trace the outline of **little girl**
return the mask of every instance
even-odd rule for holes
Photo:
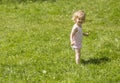
[[[70,36],[71,47],[75,50],[76,64],[79,64],[80,60],[81,51],[82,43],[83,32],[82,31],[82,25],[85,20],[85,15],[84,11],[80,10],[78,11],[73,14],[73,18],[72,19],[75,23],[72,29]]]

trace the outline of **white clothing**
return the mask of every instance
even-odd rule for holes
[[[82,46],[82,37],[83,39],[82,27],[81,27],[76,24],[75,24],[72,29],[72,30],[71,34],[77,27],[77,32],[75,34],[72,39],[73,42],[74,40],[74,45],[71,47],[75,49],[76,48],[81,48]]]

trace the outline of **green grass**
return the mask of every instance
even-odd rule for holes
[[[119,13],[120,9],[120,5],[119,0],[98,0],[100,1],[94,0],[91,1],[87,0],[59,0],[53,1],[55,0],[45,1],[36,1],[34,2],[10,3],[1,3],[0,6],[0,83],[120,83],[120,43],[120,15]],[[86,17],[86,22],[83,26],[83,32],[88,32],[91,34],[87,37],[84,37],[83,44],[81,59],[81,64],[76,66],[75,62],[74,51],[71,49],[69,39],[70,32],[73,25],[74,24],[71,19],[73,12],[80,9],[85,11],[87,16]]]

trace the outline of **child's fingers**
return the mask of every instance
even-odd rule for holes
[[[85,33],[82,35],[87,36],[89,35],[89,33]]]
[[[71,42],[71,46],[75,45],[74,44],[74,42]]]

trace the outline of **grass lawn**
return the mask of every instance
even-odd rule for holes
[[[119,0],[91,0],[93,1],[85,0],[49,0],[44,1],[44,0],[40,1],[34,0],[34,2],[30,1],[17,3],[19,2],[12,3],[12,2],[7,3],[3,2],[6,0],[0,0],[0,58],[0,83],[120,83],[120,4]],[[73,25],[73,21],[71,20],[73,12],[80,9],[84,10],[86,13],[86,21],[83,25],[83,31],[88,33],[91,35],[84,37],[82,51],[81,60],[81,64],[77,65],[75,63],[75,59],[74,52],[70,46],[69,36]]]

